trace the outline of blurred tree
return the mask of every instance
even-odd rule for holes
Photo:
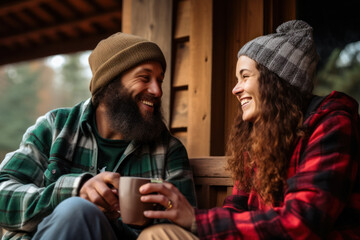
[[[86,73],[86,68],[81,62],[81,57],[83,53],[77,53],[70,55],[64,55],[65,59],[65,63],[61,66],[60,73],[61,84],[58,89],[64,94],[62,98],[64,106],[72,106],[77,103],[90,97],[89,87],[89,83],[90,79],[86,76],[85,71]]]
[[[84,53],[77,53],[70,55],[62,55],[65,59],[64,63],[59,67],[45,65],[46,59],[42,59],[13,65],[8,65],[0,69],[0,113],[0,160],[1,162],[7,152],[17,149],[24,133],[28,127],[34,124],[37,117],[54,108],[61,107],[70,107],[90,97],[89,86],[90,77],[86,75],[87,67],[81,64],[81,58]],[[55,69],[55,77],[53,71],[49,71],[49,66]],[[39,101],[46,101],[46,103]]]
[[[23,63],[15,66],[9,66],[4,72],[1,78],[0,101],[0,127],[1,131],[0,138],[0,148],[2,152],[15,150],[19,144],[23,134],[28,127],[33,124],[36,112],[34,110],[38,102],[37,89],[38,91],[38,78],[41,72],[41,68],[34,67],[28,64]]]
[[[324,95],[328,94],[334,90],[343,92],[353,97],[360,103],[360,63],[359,59],[360,53],[360,48],[350,48],[353,50],[350,52],[346,52],[346,48],[343,50],[338,49],[334,49],[328,60],[322,69],[320,69],[316,76],[316,83],[315,87],[314,92],[319,95]],[[346,63],[341,58],[341,54],[346,54]]]

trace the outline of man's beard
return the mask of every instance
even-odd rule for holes
[[[150,96],[136,96],[134,100],[127,90],[122,85],[120,89],[112,87],[107,89],[103,99],[106,109],[106,113],[110,122],[112,129],[122,134],[123,138],[126,140],[134,140],[142,142],[149,142],[158,137],[165,128],[165,127],[161,110],[161,102]],[[154,102],[154,113],[148,112],[144,118],[140,111],[137,103],[140,98],[153,102]]]

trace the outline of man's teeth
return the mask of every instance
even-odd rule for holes
[[[146,105],[153,107],[154,103],[144,100],[141,101],[141,102]]]
[[[241,102],[242,107],[243,105],[248,103],[250,100],[248,99],[242,99]]]

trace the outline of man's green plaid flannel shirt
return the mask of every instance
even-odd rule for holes
[[[65,108],[54,110],[39,118],[33,126],[28,129],[24,135],[19,149],[6,155],[0,166],[0,225],[9,231],[6,235],[6,239],[28,239],[36,229],[38,223],[46,216],[62,201],[70,197],[78,195],[80,180],[97,174],[97,144],[90,125],[93,109],[90,99],[71,108]],[[157,140],[149,144],[142,144],[132,141],[125,151],[114,170],[123,175],[128,175],[157,178],[161,178],[174,184],[187,198],[191,204],[195,206],[195,193],[192,175],[186,151],[183,145],[166,130]]]

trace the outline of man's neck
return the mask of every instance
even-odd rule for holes
[[[99,134],[102,138],[116,140],[123,140],[123,137],[121,133],[117,132],[111,127],[110,122],[109,120],[108,122],[108,117],[106,113],[106,109],[104,105],[100,103],[96,109],[95,114],[96,121],[96,126]]]

